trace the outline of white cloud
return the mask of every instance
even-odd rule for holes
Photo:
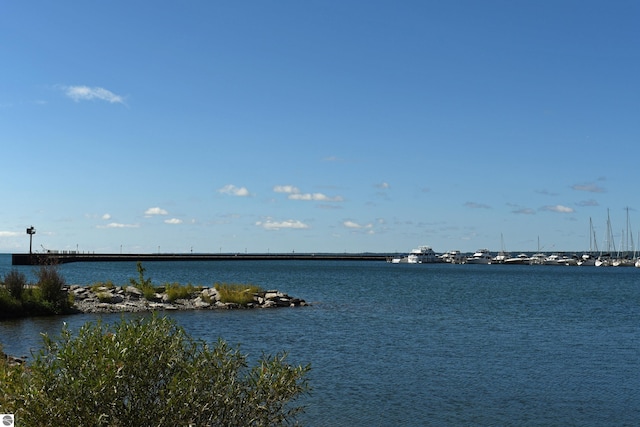
[[[218,192],[222,194],[226,194],[241,197],[245,197],[250,195],[250,194],[247,188],[243,187],[236,187],[235,185],[229,184],[228,184],[218,190]]]
[[[541,208],[541,210],[548,211],[550,211],[560,213],[573,213],[575,209],[561,205],[557,205],[553,206],[545,206]]]
[[[297,194],[291,194],[287,197],[291,200],[315,201],[319,201],[338,202],[343,201],[342,197],[338,196],[330,197],[322,193],[301,193]]]
[[[67,96],[77,102],[84,100],[91,100],[96,99],[105,101],[111,103],[117,103],[124,104],[124,98],[106,89],[99,87],[77,86],[63,86],[66,96]]]
[[[148,216],[159,215],[168,215],[168,212],[165,210],[159,207],[153,207],[151,208],[150,208],[145,211],[145,215],[148,217]]]
[[[278,222],[272,220],[270,218],[264,221],[259,221],[255,223],[255,225],[263,228],[269,230],[292,229],[306,229],[310,227],[308,225],[298,220],[291,220],[293,219]]]
[[[104,220],[108,220],[111,219],[111,215],[107,213],[106,213],[100,217]]]
[[[374,234],[373,225],[372,223],[366,224],[367,225],[362,225],[353,221],[347,220],[343,222],[343,226],[354,230],[366,230],[367,235],[368,234]]]
[[[383,189],[389,189],[391,185],[386,182],[381,182],[383,183],[376,184],[376,188]]]
[[[163,221],[167,224],[181,224],[184,222],[181,219],[173,218]]]
[[[117,223],[113,222],[103,226],[98,226],[98,228],[139,228],[139,224],[129,224]]]
[[[273,191],[279,193],[296,194],[300,193],[300,191],[297,187],[289,185],[284,185],[286,186],[274,186]]]
[[[344,220],[343,225],[348,228],[353,228],[358,229],[363,227],[359,224],[352,221],[345,221]]]
[[[21,235],[21,233],[9,231],[0,231],[0,237],[16,237]]]
[[[274,186],[273,191],[279,193],[283,193],[288,194],[288,199],[292,200],[313,201],[338,202],[343,201],[343,198],[339,196],[330,197],[322,193],[302,193],[297,187],[289,185],[282,186]]]

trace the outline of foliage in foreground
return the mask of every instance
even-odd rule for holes
[[[60,425],[111,426],[271,426],[294,423],[303,406],[293,406],[293,401],[310,390],[306,376],[310,366],[291,366],[286,361],[286,354],[262,356],[254,367],[248,368],[247,357],[220,340],[213,346],[194,340],[172,320],[155,316],[124,320],[111,326],[91,323],[86,323],[74,337],[65,325],[57,341],[44,336],[44,345],[28,367],[10,367],[0,360],[0,413],[15,413],[17,426],[56,426]]]
[[[221,302],[226,303],[235,303],[241,305],[246,305],[254,301],[253,297],[255,293],[264,291],[259,286],[240,284],[226,284],[216,283],[214,286],[218,292]]]

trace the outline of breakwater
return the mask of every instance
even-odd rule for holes
[[[165,253],[159,254],[100,254],[67,252],[69,253],[54,253],[12,254],[12,265],[29,265],[62,264],[76,262],[107,262],[130,261],[246,261],[262,260],[267,261],[300,260],[336,261],[386,261],[390,255],[367,253],[362,254],[308,253],[292,253],[286,254],[280,253],[254,254],[240,253],[206,254]]]

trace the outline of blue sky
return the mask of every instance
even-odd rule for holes
[[[634,234],[640,231],[638,154],[640,107],[640,3],[633,1],[298,1],[82,2],[64,1],[2,2],[0,17],[0,165],[0,252],[28,251],[27,226],[35,226],[34,248],[104,252],[403,252],[419,245],[431,245],[436,251],[488,249],[512,251],[536,251],[539,238],[543,250],[589,250],[589,221],[592,217],[599,246],[603,244],[608,209],[618,245],[626,225],[627,206]]]

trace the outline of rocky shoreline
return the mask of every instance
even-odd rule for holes
[[[162,288],[158,288],[153,298],[149,299],[145,298],[142,291],[135,286],[117,287],[101,287],[93,288],[76,285],[65,286],[66,291],[73,295],[74,301],[74,309],[81,313],[108,313],[189,310],[231,309],[244,308],[248,309],[257,308],[298,307],[308,305],[304,300],[292,297],[276,290],[263,291],[253,294],[253,302],[246,305],[241,305],[234,303],[225,303],[221,301],[218,291],[213,287],[201,287],[187,298],[171,301],[168,294]]]

